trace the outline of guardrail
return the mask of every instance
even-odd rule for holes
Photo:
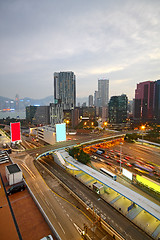
[[[81,199],[68,187],[58,178],[49,170],[42,164],[37,160],[37,163],[47,171],[52,177],[56,178],[67,191],[83,205],[83,207],[85,207],[93,216],[93,210],[86,205],[82,200],[83,199]],[[124,240],[126,239],[122,236],[112,227],[102,219],[101,220],[101,224],[102,228],[110,234],[114,239],[119,240]],[[95,213],[94,211],[94,215],[97,217],[100,217]]]
[[[38,201],[34,195],[32,191],[24,179],[24,183],[25,182],[29,192],[31,195],[34,201],[39,209],[45,220],[49,226],[53,234],[55,239],[58,240],[62,240],[53,226],[51,222],[46,214]]]

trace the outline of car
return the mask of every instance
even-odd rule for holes
[[[24,191],[26,187],[26,184],[23,182],[19,182],[21,183],[18,183],[10,187],[7,191],[7,195],[11,195],[12,194],[20,191]]]
[[[121,160],[117,160],[117,163],[119,163],[123,164],[123,161]]]
[[[127,162],[128,163],[125,163],[126,166],[131,167],[133,166],[131,164]]]
[[[53,240],[53,239],[51,235],[49,235],[47,236],[40,239],[41,240]]]
[[[109,162],[105,162],[106,164],[111,166],[113,165]]]
[[[126,159],[122,159],[123,162],[127,163],[127,160]]]

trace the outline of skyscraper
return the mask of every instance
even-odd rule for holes
[[[88,106],[91,107],[93,107],[93,95],[89,95],[89,102]]]
[[[135,105],[134,116],[135,118],[140,120],[145,121],[153,120],[154,116],[154,107],[155,89],[155,82],[151,81],[144,81],[146,82],[142,82],[138,84],[137,83],[137,88],[135,91]]]
[[[62,107],[65,111],[66,110],[74,109],[76,105],[76,78],[73,72],[69,71],[70,72],[55,72],[54,75],[54,98],[58,100],[61,100]]]
[[[97,91],[95,91],[94,96],[94,106],[96,107],[100,107],[100,101],[99,92]]]
[[[109,98],[109,79],[99,79],[98,82],[98,89],[100,101],[101,103],[99,104],[103,107],[107,107],[108,106]]]
[[[160,80],[157,80],[155,83],[155,91],[154,106],[154,112],[155,118],[157,123],[160,123]]]
[[[109,102],[109,122],[112,123],[125,123],[127,120],[127,113],[128,103],[128,99],[126,95],[124,94],[120,95],[122,96],[112,96]]]

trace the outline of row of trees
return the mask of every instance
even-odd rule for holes
[[[82,147],[74,147],[70,149],[69,150],[69,155],[70,155],[75,159],[76,159],[80,162],[84,164],[86,164],[90,162],[90,156],[86,153],[84,152]]]

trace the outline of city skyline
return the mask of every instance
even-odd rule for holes
[[[109,79],[110,84],[109,91],[109,97],[117,95],[126,94],[130,100],[135,97],[135,90],[138,83],[146,81],[154,81],[160,79],[159,67],[160,63],[160,47],[159,42],[160,34],[159,30],[160,20],[160,4],[158,0],[153,1],[149,0],[135,1],[133,7],[133,1],[128,0],[104,1],[86,1],[76,2],[72,0],[58,2],[60,1],[21,1],[18,0],[14,1],[1,1],[0,6],[0,29],[1,33],[0,40],[0,66],[1,96],[14,98],[17,93],[21,97],[43,98],[47,96],[53,95],[53,73],[61,71],[73,71],[76,76],[76,80],[77,98],[93,95],[98,86],[98,79]]]

